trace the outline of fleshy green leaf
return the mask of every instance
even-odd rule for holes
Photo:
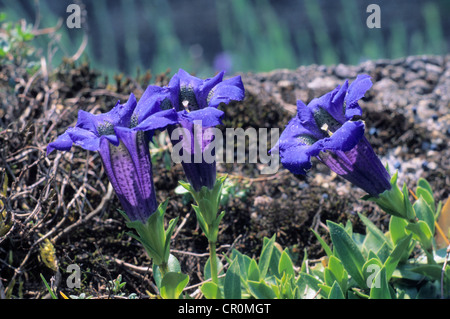
[[[174,255],[170,254],[168,260],[168,271],[170,272],[181,273],[181,268],[180,264],[178,260]],[[161,287],[161,273],[159,269],[159,265],[153,264],[153,277],[157,286],[157,287]]]
[[[391,299],[391,296],[388,282],[386,276],[386,269],[383,267],[378,273],[375,277],[370,290],[370,299]]]
[[[334,256],[331,256],[328,261],[328,267],[329,271],[331,271],[334,277],[337,281],[343,292],[347,290],[348,274],[344,267],[339,259]]]
[[[265,278],[266,275],[269,267],[275,240],[275,235],[269,240],[265,239],[262,250],[260,258],[258,265],[260,273],[260,278]]]
[[[391,242],[389,242],[387,238],[381,230],[371,221],[365,216],[361,214],[358,213],[359,216],[361,220],[365,225],[368,232],[369,232],[377,239],[378,243],[382,243],[381,244],[378,248],[380,248],[383,243],[389,244],[388,245],[392,248],[394,247],[393,246]]]
[[[249,288],[253,296],[257,299],[274,299],[277,297],[273,289],[269,286],[262,280],[258,282],[252,281],[248,281]]]
[[[426,251],[432,248],[432,243],[433,235],[428,225],[425,221],[421,220],[417,221],[419,222],[413,223],[409,223],[406,227],[407,230],[411,231],[416,239],[420,241]]]
[[[433,191],[431,186],[426,179],[422,178],[419,178],[418,181],[417,186],[422,188],[426,190],[432,195],[433,195]]]
[[[411,203],[409,199],[409,194],[408,189],[406,183],[404,183],[403,186],[402,190],[404,201],[404,208],[406,216],[405,217],[409,222],[414,221],[416,217],[415,212]]]
[[[318,240],[325,252],[328,257],[332,256],[333,254],[331,248],[329,246],[323,239],[319,234],[312,229],[311,230],[315,236]]]
[[[221,295],[219,287],[214,283],[212,282],[204,282],[200,289],[201,293],[202,292],[206,299],[221,299]]]
[[[384,264],[384,268],[386,269],[386,277],[388,281],[389,281],[398,264],[404,255],[404,251],[408,251],[412,237],[412,235],[410,235],[400,240],[390,255],[387,259]]]
[[[361,252],[351,238],[347,233],[342,226],[330,221],[326,221],[329,228],[332,242],[339,258],[344,266],[349,275],[357,282],[360,287],[366,287],[364,278],[362,274],[362,269],[364,265],[365,260]]]
[[[325,284],[320,284],[318,285],[321,290],[320,291],[320,295],[321,295],[325,298],[329,298],[329,293],[330,295],[331,289],[332,287]]]
[[[287,250],[284,250],[279,261],[278,268],[278,272],[283,275],[283,271],[286,275],[290,276],[294,276],[295,273],[294,270],[291,258],[290,258],[288,252],[287,254]]]
[[[377,258],[383,263],[387,260],[392,250],[385,242],[381,247],[376,253]]]
[[[406,227],[408,223],[405,219],[399,217],[393,216],[391,216],[389,224],[389,233],[391,237],[391,239],[394,244],[394,245],[401,239],[407,236]]]
[[[255,281],[259,281],[261,277],[260,275],[260,271],[257,263],[253,258],[249,264],[247,276],[248,280]]]
[[[178,299],[182,293],[184,288],[185,288],[189,281],[189,276],[185,274],[174,272],[167,272],[164,276],[161,282],[161,286],[160,291],[161,297],[165,299]]]
[[[417,187],[416,192],[416,196],[420,198],[421,196],[429,206],[434,214],[435,214],[436,204],[435,206],[435,201],[432,194],[426,189],[421,187]]]
[[[248,272],[252,259],[246,255],[245,255],[241,253],[235,249],[233,249],[232,254],[232,259],[237,258],[241,272],[240,274],[243,280],[245,281],[247,280]],[[260,280],[259,279],[259,273],[257,279],[256,281]]]
[[[241,283],[240,270],[239,263],[236,257],[228,269],[224,281],[224,295],[225,299],[241,299]]]
[[[331,290],[329,294],[328,299],[345,299],[344,295],[338,283],[336,282],[334,282],[333,287],[332,285]]]
[[[435,228],[435,220],[434,213],[426,201],[421,195],[418,200],[415,202],[413,206],[416,213],[417,219],[422,220],[427,223],[428,227],[430,228],[431,234],[434,234]]]
[[[372,283],[374,280],[377,274],[380,270],[382,268],[382,264],[379,259],[375,258],[371,258],[373,259],[370,259],[364,264],[363,269],[363,274],[365,278],[366,286],[371,287]]]

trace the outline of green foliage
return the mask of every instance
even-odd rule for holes
[[[435,211],[435,203],[432,189],[426,180],[420,179],[417,186],[419,198],[411,206],[409,202],[407,188],[403,187],[401,201],[397,201],[403,211],[410,210],[409,214],[399,214],[391,215],[388,232],[384,233],[365,216],[359,215],[366,228],[366,234],[354,234],[349,227],[329,221],[327,223],[330,233],[333,250],[321,239],[319,240],[327,254],[328,263],[325,268],[320,264],[311,269],[306,275],[301,274],[307,286],[317,292],[321,297],[341,299],[342,297],[351,298],[387,299],[396,298],[448,298],[450,294],[449,285],[450,279],[449,275],[450,271],[448,265],[445,269],[443,264],[447,256],[445,249],[436,250],[434,242],[436,216]],[[416,256],[411,255],[413,248],[419,243],[422,248],[421,252],[415,252]],[[416,216],[418,220],[411,220],[411,216]],[[386,207],[383,201],[381,207]]]
[[[32,26],[16,22],[6,21],[7,15],[1,12],[0,17],[0,64],[12,64],[23,67],[30,73],[35,72],[40,66],[39,61],[36,61],[36,47],[30,44],[30,41],[35,37],[32,31]]]

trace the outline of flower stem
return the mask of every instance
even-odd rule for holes
[[[165,262],[163,262],[163,263],[159,265],[159,269],[161,274],[161,278],[163,278],[165,274],[169,271],[168,266],[169,265]]]
[[[210,266],[211,276],[212,282],[216,284],[217,285],[219,285],[218,280],[217,258],[216,251],[216,242],[210,241],[209,240],[210,259]]]

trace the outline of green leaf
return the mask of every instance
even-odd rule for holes
[[[370,299],[390,299],[392,298],[390,292],[389,286],[386,275],[386,269],[383,267],[378,273],[375,277],[370,290]]]
[[[175,218],[170,220],[169,223],[167,230],[165,231],[165,235],[164,256],[164,260],[166,260],[169,258],[170,252],[170,246],[172,234],[176,225],[178,221],[179,217],[177,217]]]
[[[376,239],[378,244],[380,244],[379,249],[383,243],[389,244],[388,245],[392,248],[394,247],[393,246],[391,242],[389,242],[384,233],[371,221],[365,216],[359,213],[358,214],[362,222],[365,224],[367,232],[370,232]]]
[[[235,258],[228,269],[225,276],[224,285],[224,295],[225,299],[241,299],[241,282],[240,269],[238,261],[238,258]]]
[[[273,275],[277,278],[281,278],[283,276],[282,275],[279,271],[279,264],[282,252],[280,250],[281,248],[275,244],[274,245],[274,249],[272,250],[272,254],[270,259],[269,266],[266,276],[266,277],[269,276]]]
[[[306,283],[307,286],[311,289],[316,292],[318,292],[323,296],[327,298],[328,296],[328,294],[321,290],[321,288],[322,282],[315,277],[308,273],[301,273],[300,278],[302,279],[298,281],[302,283],[303,286]]]
[[[325,252],[328,257],[332,256],[333,254],[331,248],[329,246],[323,239],[319,234],[312,229],[311,230],[321,245]]]
[[[54,299],[58,299],[54,292],[53,291],[43,275],[41,273],[40,275],[41,279],[43,280],[44,284],[49,292],[53,300]]]
[[[328,299],[329,297],[329,293],[330,295],[331,289],[332,287],[325,284],[320,284],[318,285],[321,290],[320,291],[320,295],[323,296],[323,297]]]
[[[255,281],[259,281],[261,277],[260,275],[260,271],[257,262],[253,259],[252,259],[249,265],[247,275],[248,280]]]
[[[283,271],[286,275],[290,276],[294,276],[295,274],[291,258],[290,257],[286,250],[284,250],[279,261],[278,268],[278,272],[283,275]]]
[[[420,198],[421,196],[429,206],[434,214],[435,214],[436,205],[432,193],[431,193],[426,189],[421,187],[417,187],[416,192],[416,196]]]
[[[413,206],[416,213],[417,218],[427,223],[431,232],[431,234],[434,234],[435,230],[435,220],[434,213],[428,204],[422,196],[420,196],[420,198],[415,202]]]
[[[376,253],[377,258],[383,263],[385,262],[391,253],[392,250],[385,242],[381,247]]]
[[[200,287],[200,291],[202,292],[206,299],[221,299],[221,295],[219,287],[214,283],[212,282],[206,282]]]
[[[391,239],[395,246],[400,239],[401,239],[407,236],[406,227],[408,223],[405,219],[399,217],[393,216],[391,216],[389,224],[389,232]]]
[[[416,218],[415,212],[411,203],[409,199],[409,192],[406,183],[404,183],[403,186],[402,190],[404,201],[405,218],[410,222],[413,222]]]
[[[366,286],[370,287],[375,278],[377,273],[379,272],[382,267],[382,265],[381,261],[377,258],[374,258],[370,259],[364,264],[363,269],[363,274],[365,279],[366,285]]]
[[[433,193],[432,187],[431,186],[426,179],[422,178],[419,178],[418,181],[417,186],[426,190],[432,195]]]
[[[182,273],[181,272],[181,268],[180,264],[178,260],[174,255],[170,254],[168,260],[168,272]],[[157,286],[157,287],[161,287],[161,273],[159,269],[159,265],[153,264],[153,277]]]
[[[176,272],[167,272],[164,276],[161,282],[161,286],[160,291],[161,297],[165,299],[179,299],[179,298],[189,281],[189,276],[185,274]]]
[[[331,271],[331,272],[343,291],[347,291],[348,274],[344,267],[339,259],[334,256],[329,257],[328,266],[327,270]]]
[[[269,286],[262,280],[258,282],[252,281],[249,280],[248,283],[250,291],[255,298],[258,299],[274,299],[277,297],[273,289]]]
[[[360,287],[366,287],[363,275],[362,274],[362,269],[364,265],[365,260],[361,252],[342,226],[330,221],[326,221],[329,228],[332,242],[339,258],[344,266],[349,275],[357,282]]]
[[[258,265],[260,273],[260,278],[264,279],[266,275],[269,267],[275,240],[275,235],[273,235],[271,239],[267,241],[267,238],[265,238],[261,254]]]
[[[410,268],[409,270],[415,273],[417,273],[428,277],[433,280],[441,280],[442,272],[442,267],[441,265],[433,264],[426,264],[424,265],[420,265]]]
[[[331,288],[331,290],[329,294],[328,299],[345,299],[344,295],[338,283],[336,281]]]
[[[409,223],[406,227],[407,230],[411,231],[416,239],[420,241],[426,251],[432,248],[432,245],[433,235],[428,225],[425,221],[421,220],[417,221],[419,222],[413,223]]]
[[[324,271],[324,283],[329,286],[332,286],[334,282],[337,282],[337,278],[336,277],[333,273],[329,268],[325,268]]]
[[[248,256],[241,253],[235,249],[233,249],[231,256],[232,260],[236,258],[239,264],[239,267],[241,271],[241,276],[244,281],[248,280],[247,279],[248,272],[252,259]],[[260,280],[259,279],[259,273],[257,279],[256,281]]]
[[[192,205],[193,208],[196,214],[197,222],[198,222],[200,227],[207,238],[209,238],[209,230],[207,225],[204,219],[200,209],[197,205]]]
[[[408,251],[412,237],[412,235],[410,235],[400,240],[390,255],[384,263],[384,267],[386,270],[386,277],[388,281],[389,281],[398,264],[403,257],[405,251]]]

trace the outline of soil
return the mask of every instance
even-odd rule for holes
[[[108,181],[98,154],[75,147],[71,152],[56,152],[46,157],[46,145],[76,121],[78,109],[93,112],[108,111],[119,99],[124,102],[132,91],[138,98],[148,84],[165,85],[170,78],[171,72],[154,76],[149,72],[132,79],[122,75],[115,77],[113,86],[87,64],[66,61],[51,74],[41,73],[31,74],[15,65],[0,65],[0,183],[8,178],[6,195],[1,198],[12,227],[0,240],[0,292],[14,298],[50,298],[40,274],[59,291],[69,296],[83,293],[94,298],[121,297],[109,288],[109,282],[121,275],[125,285],[122,297],[135,292],[140,299],[156,293],[153,282],[151,265],[141,245],[129,236],[125,222],[118,212],[120,204],[114,193],[108,192]],[[450,195],[450,75],[449,56],[413,56],[395,60],[368,61],[356,66],[341,65],[331,66],[310,65],[293,70],[275,70],[269,73],[241,74],[246,90],[246,100],[221,108],[226,112],[222,128],[280,128],[280,132],[295,113],[297,98],[306,103],[361,73],[371,74],[374,85],[361,102],[366,126],[366,136],[383,162],[399,172],[399,182],[414,190],[417,179],[424,176],[432,186],[437,200],[446,200]],[[219,174],[228,174],[229,194],[223,198],[222,209],[227,211],[222,222],[218,242],[218,254],[225,254],[234,248],[252,257],[259,256],[264,237],[275,235],[281,248],[289,248],[298,266],[306,253],[311,260],[325,255],[311,230],[316,230],[328,241],[325,221],[351,222],[356,232],[365,233],[356,213],[365,214],[385,231],[388,217],[372,204],[360,200],[364,193],[333,173],[317,161],[313,161],[313,167],[306,177],[294,176],[282,167],[274,174],[260,175],[261,164],[218,164]],[[181,166],[171,164],[164,133],[156,137],[157,146],[152,150],[155,187],[159,202],[170,197],[166,219],[180,217],[172,246],[174,255],[179,259],[182,270],[190,276],[190,286],[204,281],[203,268],[207,258],[207,242],[196,221],[189,196],[176,192],[178,181],[184,179]],[[81,288],[69,288],[67,266],[76,263],[82,271]],[[41,255],[46,237],[54,247],[53,257],[58,266],[52,270]]]

